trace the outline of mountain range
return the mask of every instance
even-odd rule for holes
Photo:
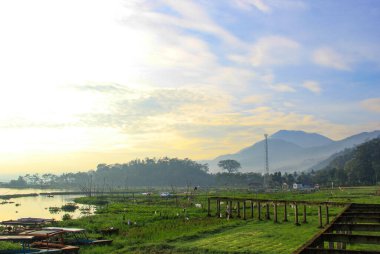
[[[375,138],[380,137],[380,131],[365,132],[354,135],[341,140],[335,141],[317,133],[308,133],[303,131],[287,130],[281,130],[268,137],[268,146],[269,164],[270,172],[289,172],[309,170],[313,169],[317,170],[323,167],[327,163],[326,161],[335,154]],[[221,155],[212,160],[202,162],[208,163],[210,168],[210,172],[219,172],[220,170],[216,164],[221,160],[232,159],[238,161],[242,166],[241,172],[264,172],[265,166],[265,140],[262,140],[233,154]]]

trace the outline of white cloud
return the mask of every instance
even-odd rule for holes
[[[294,11],[301,10],[306,10],[308,7],[306,3],[304,1],[300,0],[293,0],[289,1],[281,0],[234,0],[230,2],[232,2],[233,6],[246,11],[257,10],[261,11],[261,12],[266,14],[274,12],[277,10],[283,11],[287,11],[289,10]]]
[[[271,12],[271,8],[261,0],[236,0],[234,1],[238,7],[246,10],[250,10],[253,8],[255,8],[262,12],[267,13]]]
[[[282,11],[287,10],[304,10],[308,9],[308,6],[305,1],[299,0],[283,1],[285,0],[266,0],[267,5],[268,4],[270,4],[271,7],[281,9]]]
[[[156,12],[149,12],[145,13],[145,17],[146,17],[157,23],[161,25],[166,25],[204,32],[214,35],[222,40],[227,43],[235,46],[244,47],[244,43],[228,31],[216,23],[208,14],[202,6],[194,2],[188,1],[166,0],[161,0],[164,4],[172,9],[180,15],[179,17]]]
[[[277,82],[271,71],[271,66],[295,64],[299,62],[301,45],[293,39],[281,36],[270,36],[260,38],[249,46],[226,28],[213,19],[208,9],[195,1],[164,0],[160,1],[130,0],[126,1],[112,0],[64,0],[60,1],[40,0],[19,0],[15,1],[0,1],[0,29],[2,36],[0,47],[1,90],[0,99],[1,158],[8,158],[7,151],[13,151],[32,159],[34,151],[41,152],[41,157],[50,151],[61,151],[76,155],[74,166],[84,168],[106,155],[117,154],[109,162],[121,161],[140,156],[178,155],[177,150],[186,156],[209,157],[240,148],[246,143],[252,143],[252,128],[276,130],[280,128],[318,128],[323,120],[316,120],[312,116],[272,110],[267,104],[274,105],[270,101],[279,92],[296,92],[295,85]],[[283,7],[280,1],[238,0],[244,7],[267,13]],[[99,152],[100,157],[87,155],[86,166],[78,154],[80,149],[82,153]],[[283,105],[288,112],[293,105],[287,101],[286,95],[281,96]],[[312,83],[306,83],[305,87],[317,93],[319,87]],[[362,104],[376,110],[376,100]],[[225,63],[226,58],[239,64]],[[250,113],[250,107],[260,106]]]
[[[380,113],[380,98],[371,98],[364,100],[361,102],[361,106],[367,110],[373,112]]]
[[[334,69],[347,71],[351,69],[351,65],[352,61],[349,56],[343,54],[331,48],[327,47],[323,47],[318,49],[313,52],[312,60],[317,64],[320,65],[327,67],[334,68]]]
[[[276,83],[278,84],[270,85],[269,87],[274,90],[278,92],[296,92],[296,91],[293,87],[288,84],[282,83]]]
[[[290,102],[285,102],[283,103],[284,107],[291,108],[297,107],[296,106],[294,103]]]
[[[320,85],[317,81],[309,80],[304,82],[303,82],[302,86],[310,91],[314,93],[319,94],[321,93],[321,89]]]
[[[256,67],[272,65],[293,64],[297,63],[299,59],[299,50],[300,46],[299,43],[289,38],[281,36],[271,36],[267,37],[264,37],[260,39],[253,45],[252,49],[252,53],[250,57],[252,65]]]
[[[271,96],[267,95],[253,95],[249,96],[242,98],[241,102],[245,104],[261,104],[265,102],[271,98]]]

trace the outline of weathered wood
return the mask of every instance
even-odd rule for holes
[[[240,203],[238,200],[237,205],[237,218],[241,218],[240,209]]]
[[[331,225],[336,222],[336,221],[343,213],[349,209],[351,205],[347,205],[333,220],[332,222],[329,226],[322,230],[316,235],[311,239],[295,251],[294,250],[293,254],[309,254],[308,249],[311,248],[315,248],[319,249],[324,250],[324,241],[325,241],[322,236],[324,234],[328,232],[331,232]],[[320,206],[319,205],[318,209],[320,216],[320,224],[322,224],[321,220],[322,216],[322,207]],[[328,253],[326,252],[320,252],[323,253]]]
[[[303,223],[307,223],[307,218],[306,215],[307,217],[306,212],[306,205],[303,205]]]
[[[243,205],[243,220],[246,220],[246,203],[244,200]]]
[[[351,217],[360,216],[371,217],[375,218],[380,217],[380,211],[374,212],[363,211],[359,212],[355,211],[356,212],[347,212],[342,215],[350,217],[349,216],[351,216]]]
[[[356,250],[333,249],[315,248],[306,248],[305,251],[305,253],[310,254],[380,254],[380,251],[374,251]]]
[[[210,205],[211,201],[212,200],[208,199],[208,208],[207,209],[208,213],[208,217],[212,216],[211,215],[211,206],[210,208],[211,204]]]
[[[338,222],[341,223],[380,223],[380,217],[375,217],[357,216],[344,216],[344,215],[340,217],[339,218]]]
[[[220,217],[220,210],[221,206],[220,208],[220,202],[221,202],[218,198],[216,202],[217,209],[217,213],[216,214],[219,219]]]
[[[250,201],[251,203],[250,202],[251,206],[251,219],[254,219],[254,202],[252,201]]]
[[[295,211],[295,225],[299,226],[300,224],[299,225],[298,214],[298,204],[295,204],[295,209],[294,207]]]
[[[320,205],[318,208],[318,214],[319,224],[319,228],[323,228],[322,213],[322,208]]]
[[[258,215],[258,220],[262,220],[261,217],[261,203],[259,202],[257,203]]]
[[[277,207],[277,203],[274,203],[274,223],[277,223],[278,222]]]
[[[352,203],[340,202],[334,202],[326,201],[322,202],[316,201],[305,201],[293,200],[295,201],[289,200],[282,200],[266,199],[246,198],[234,198],[228,197],[215,196],[209,198],[214,200],[218,199],[223,200],[223,201],[228,200],[241,201],[239,202],[246,201],[251,201],[263,203],[269,202],[268,203],[274,202],[281,203],[296,203],[300,205],[306,204],[307,205],[327,205],[332,206],[345,207]]]
[[[231,199],[229,202],[229,214],[230,218],[233,218],[232,211],[232,206],[233,204]]]
[[[340,234],[329,233],[325,233],[321,236],[324,241],[335,242],[349,243],[364,244],[380,244],[380,236],[372,235],[362,235],[346,234],[338,233]]]
[[[332,229],[338,231],[365,231],[380,232],[380,224],[355,224],[339,223],[335,223],[332,225]]]
[[[287,202],[285,202],[284,205],[284,220],[282,221],[287,222],[288,221],[287,206]]]
[[[343,249],[343,243],[341,242],[337,242],[337,249]],[[341,231],[336,231],[336,233],[340,234],[341,233],[343,232]]]
[[[329,223],[329,209],[328,205],[325,206],[326,216],[326,225],[330,224]]]
[[[266,220],[270,220],[270,214],[269,205],[270,204],[266,203],[266,211],[265,218]]]
[[[380,209],[380,204],[361,204],[355,203],[351,205],[351,207],[350,211],[352,211],[358,209],[366,209],[368,211],[370,209]]]

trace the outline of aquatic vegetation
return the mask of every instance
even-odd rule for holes
[[[80,207],[77,204],[73,203],[68,203],[64,205],[61,208],[62,211],[69,212],[73,212]]]
[[[49,212],[53,214],[59,213],[61,210],[61,208],[57,207],[49,207]]]

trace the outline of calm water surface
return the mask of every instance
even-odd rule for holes
[[[89,209],[90,212],[93,213],[95,208],[93,206],[85,205],[77,205],[80,207],[74,212],[67,212],[61,211],[55,214],[49,211],[49,207],[59,207],[73,201],[74,198],[84,196],[82,195],[56,195],[52,197],[43,196],[39,195],[40,196],[30,197],[13,198],[5,201],[11,201],[15,203],[0,204],[0,221],[8,220],[12,220],[24,217],[52,218],[57,220],[61,220],[63,215],[66,213],[70,214],[73,218],[77,218],[83,216],[88,216],[82,213],[80,209]],[[4,188],[0,188],[0,195],[25,194],[33,193],[50,192],[64,191],[65,190],[43,189],[24,189]],[[0,203],[5,200],[0,199]]]

